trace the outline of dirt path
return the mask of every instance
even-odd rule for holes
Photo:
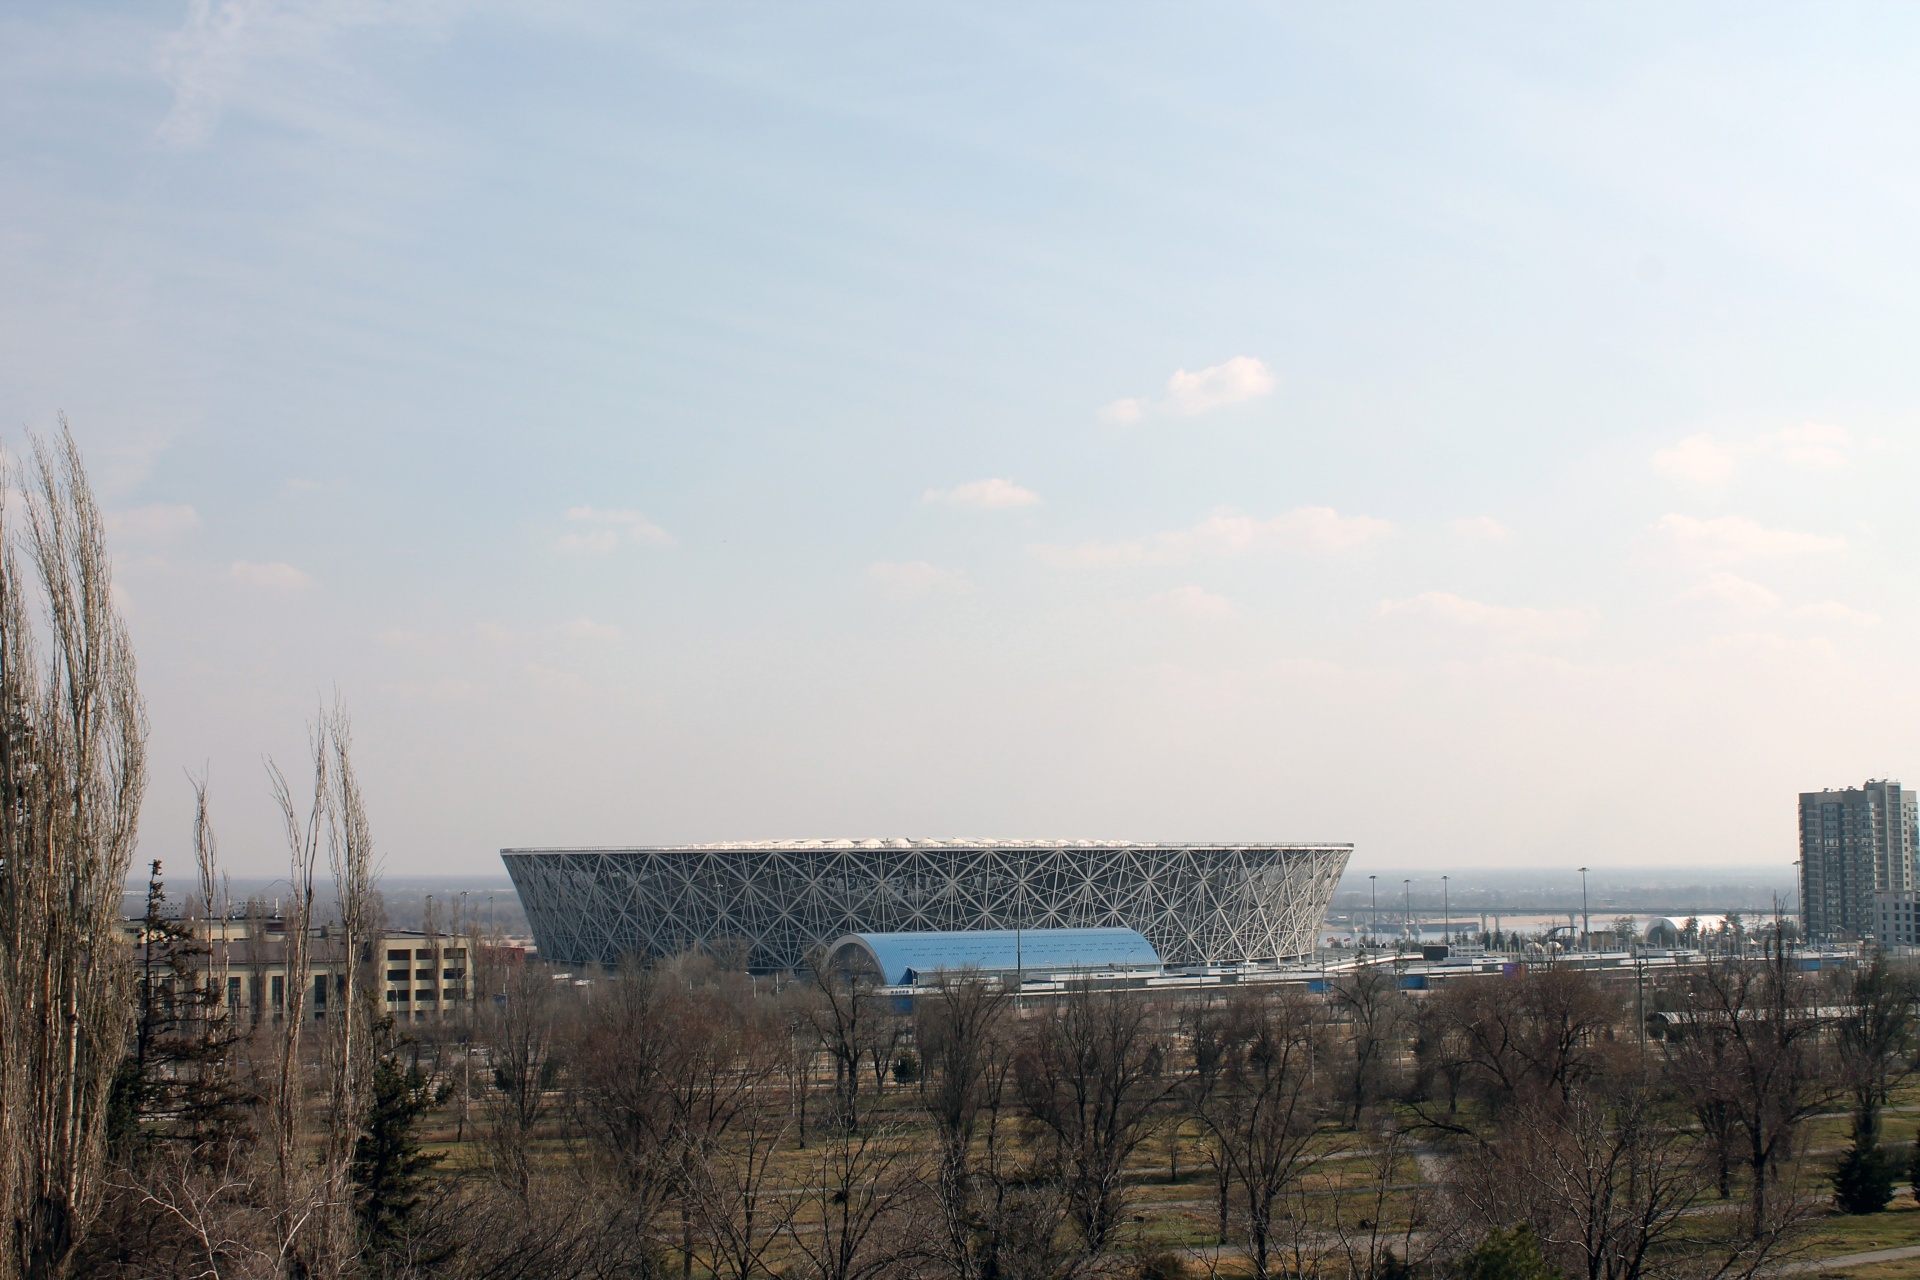
[[[1797,1261],[1780,1265],[1761,1273],[1768,1277],[1817,1274],[1832,1270],[1841,1270],[1895,1261],[1920,1260],[1920,1246],[1899,1247],[1841,1255],[1823,1259]]]

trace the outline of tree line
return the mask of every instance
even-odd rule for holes
[[[1882,958],[1845,973],[1807,973],[1778,953],[1717,959],[1646,993],[1564,965],[1457,979],[1432,992],[1406,992],[1390,962],[1334,976],[1322,991],[1274,983],[1174,994],[1088,983],[1040,997],[978,973],[942,974],[906,1001],[857,974],[756,978],[709,954],[626,964],[590,976],[496,958],[476,970],[482,997],[469,1016],[370,1027],[366,1100],[347,1112],[334,1037],[304,1056],[304,1155],[285,1165],[278,1095],[289,1037],[284,1022],[172,1060],[166,1079],[218,1105],[169,1104],[142,1122],[149,1135],[109,1164],[105,1246],[86,1254],[82,1269],[96,1274],[561,1277],[1059,1280],[1098,1275],[1392,1278],[1418,1276],[1749,1277],[1792,1255],[1798,1232],[1836,1200],[1851,1213],[1885,1208],[1912,1153],[1881,1140],[1887,1101],[1913,1066],[1911,981]],[[1837,1111],[1849,1117],[1844,1151],[1810,1151],[1816,1120]]]

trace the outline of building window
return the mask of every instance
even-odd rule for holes
[[[316,1011],[322,1011],[326,1008],[328,983],[326,974],[320,974],[314,976],[314,1004]]]
[[[388,950],[386,957],[389,962],[402,961],[406,961],[411,958],[408,950],[400,949],[402,950]]]
[[[284,1008],[286,999],[285,990],[285,975],[274,975],[271,980],[271,1002],[274,1008]]]

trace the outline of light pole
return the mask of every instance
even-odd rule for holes
[[[1443,874],[1443,943],[1450,948],[1451,944],[1450,913],[1449,877]]]
[[[1794,860],[1793,865],[1795,869],[1795,876],[1792,905],[1789,910],[1789,914],[1800,914],[1800,904],[1803,900],[1801,880],[1803,876],[1801,860]],[[1803,926],[1800,932],[1800,940],[1805,941],[1805,931]]]
[[[1410,878],[1403,880],[1403,888],[1405,904],[1405,916],[1408,933],[1414,937],[1416,946],[1418,944],[1418,936],[1413,927],[1413,920],[1410,902]]]
[[[1579,869],[1582,877],[1582,947],[1583,953],[1589,949],[1590,932],[1590,914],[1588,904],[1587,875],[1588,868],[1584,865]]]
[[[1370,893],[1372,901],[1370,933],[1369,941],[1370,945],[1377,945],[1378,912],[1377,899],[1377,875],[1369,875],[1370,887]]]

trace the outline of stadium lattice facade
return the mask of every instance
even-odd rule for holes
[[[629,953],[658,957],[725,944],[744,946],[749,967],[762,971],[802,968],[810,950],[856,932],[1122,926],[1144,933],[1169,965],[1259,963],[1308,954],[1352,847],[1347,844],[1153,844],[1053,841],[848,840],[735,843],[670,847],[502,850],[541,954],[563,963],[613,963]]]

